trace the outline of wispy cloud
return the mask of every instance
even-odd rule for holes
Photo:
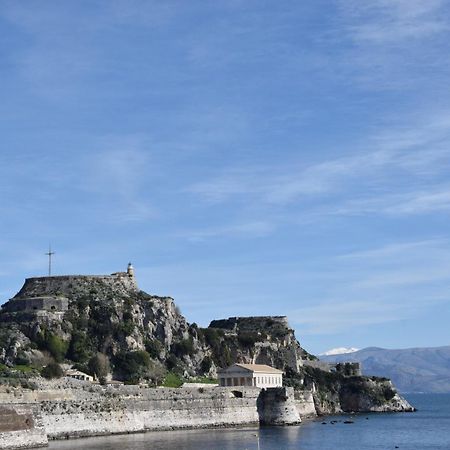
[[[336,27],[332,33],[331,42],[335,41],[341,43],[345,42],[348,47],[344,50],[338,45],[339,58],[333,62],[333,66],[340,76],[345,77],[353,83],[357,83],[360,88],[374,90],[393,90],[401,92],[413,89],[419,86],[429,88],[429,68],[433,68],[433,87],[439,86],[444,88],[450,68],[448,61],[438,56],[445,46],[446,37],[449,27],[447,2],[440,0],[423,1],[419,0],[370,0],[361,2],[357,0],[338,0],[338,13],[336,20]]]
[[[230,168],[211,179],[198,182],[188,187],[188,191],[212,203],[218,203],[241,197],[245,197],[262,203],[282,205],[311,198],[317,199],[330,197],[337,198],[339,194],[354,191],[355,186],[359,183],[368,188],[377,187],[370,197],[351,201],[357,204],[365,205],[367,212],[372,212],[376,207],[389,199],[393,203],[391,208],[388,203],[381,210],[387,213],[408,213],[413,211],[417,213],[447,208],[448,200],[446,192],[428,193],[425,189],[422,196],[417,192],[403,192],[410,187],[396,186],[394,194],[403,205],[400,209],[395,199],[378,190],[382,184],[397,182],[393,175],[397,172],[416,177],[420,184],[423,179],[442,172],[449,159],[450,115],[447,111],[422,122],[415,126],[411,125],[400,127],[396,130],[381,130],[368,139],[363,148],[356,150],[351,155],[316,163],[305,167],[304,163],[294,161],[288,166],[252,167]],[[351,208],[348,197],[344,200],[340,199],[341,206],[334,205],[334,211],[342,214],[356,212],[356,206]]]
[[[431,249],[435,249],[442,251],[443,246],[449,246],[449,240],[445,238],[436,238],[432,239],[408,242],[398,242],[377,248],[354,252],[346,254],[340,255],[336,258],[343,260],[371,260],[378,259],[385,260],[388,258],[402,256],[406,255],[409,260],[412,252],[418,253],[419,255],[423,255],[423,250],[428,251]]]
[[[293,321],[303,333],[311,335],[341,333],[358,330],[365,326],[392,322],[402,320],[415,320],[422,314],[434,307],[441,307],[449,302],[448,291],[450,284],[450,259],[449,255],[450,243],[447,238],[438,237],[430,239],[399,242],[397,240],[392,243],[336,256],[324,264],[323,271],[318,273],[317,286],[327,286],[322,291],[318,289],[313,299],[303,299],[304,308],[292,308],[291,316]],[[330,271],[334,276],[328,277]]]
[[[150,152],[141,148],[143,144],[140,137],[111,137],[99,148],[104,148],[93,154],[87,156],[83,164],[86,170],[86,175],[83,180],[82,188],[93,194],[104,198],[111,207],[111,211],[117,220],[142,220],[156,215],[156,211],[149,199],[146,190],[148,179],[151,175],[153,169],[150,159]]]
[[[383,324],[412,318],[429,307],[434,303],[436,305],[445,303],[445,300],[439,299],[425,299],[427,304],[412,304],[408,306],[403,302],[381,302],[375,297],[370,297],[357,301],[332,301],[314,306],[297,309],[290,312],[289,315],[291,321],[304,335],[331,334],[353,331],[365,326]]]
[[[274,229],[274,224],[267,221],[257,221],[255,222],[245,222],[232,225],[206,228],[208,229],[183,232],[179,235],[183,236],[187,236],[188,240],[195,242],[201,242],[208,238],[223,237],[252,238],[257,238],[264,237],[272,233]]]
[[[385,194],[356,200],[344,201],[341,205],[317,212],[317,214],[332,215],[351,215],[382,214],[392,216],[417,215],[422,214],[447,212],[450,208],[450,188],[447,184],[440,186],[434,186],[424,189],[402,193]]]
[[[349,17],[356,18],[362,23],[358,25],[349,25],[348,30],[356,41],[366,41],[376,44],[397,43],[401,40],[422,39],[440,33],[449,29],[448,23],[442,16],[442,8],[446,2],[439,0],[429,0],[425,2],[420,0],[370,0],[363,2],[345,0],[339,4]]]

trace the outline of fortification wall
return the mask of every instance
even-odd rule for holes
[[[0,449],[7,449],[32,448],[45,446],[49,443],[38,405],[22,404],[6,405],[1,403],[0,408]]]
[[[213,320],[208,327],[219,328],[233,331],[238,328],[243,331],[263,330],[277,323],[287,328],[289,327],[287,316],[254,316],[250,317],[231,317],[227,319],[223,319]]]
[[[303,391],[294,391],[294,400],[296,408],[301,418],[311,417],[315,417],[317,415],[312,391],[307,390]]]
[[[18,298],[12,299],[6,303],[3,307],[5,311],[12,312],[33,311],[37,310],[53,312],[63,312],[68,310],[68,299],[64,297],[36,297],[32,298]]]
[[[135,279],[124,272],[111,275],[72,275],[44,277],[28,278],[21,289],[13,299],[25,298],[56,296],[63,296],[70,297],[74,295],[79,295],[84,293],[93,295],[97,292],[101,292],[105,290],[112,290],[117,294],[128,294],[132,291],[137,291],[138,289]]]
[[[20,444],[24,448],[45,444],[45,439],[54,439],[187,428],[225,427],[264,424],[292,424],[300,422],[291,388],[277,388],[262,390],[253,387],[215,388],[182,388],[178,389],[162,388],[153,389],[136,386],[110,386],[106,387],[80,382],[71,382],[69,387],[57,389],[53,388],[32,391],[16,390],[0,393],[0,423],[12,423],[9,417],[15,414],[23,418],[6,429],[0,442],[0,449],[18,448],[18,432],[24,429],[24,420],[28,419],[27,432],[29,437]],[[26,418],[21,411],[29,411]],[[4,414],[2,408],[10,408]]]
[[[290,387],[281,387],[277,388],[264,389],[262,390],[257,402],[260,423],[267,425],[276,425],[297,424],[301,422],[301,419],[296,406],[294,398],[294,390]]]

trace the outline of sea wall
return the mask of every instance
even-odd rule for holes
[[[257,424],[259,420],[256,405],[259,389],[255,388],[247,388],[234,391],[225,388],[199,389],[140,389],[133,386],[123,386],[119,388],[108,388],[103,393],[92,392],[90,396],[77,395],[72,399],[45,402],[41,402],[42,417],[49,439],[150,431],[186,428],[221,427],[249,424]]]
[[[262,389],[257,401],[258,410],[260,423],[266,425],[291,425],[300,423],[301,419],[295,404],[293,387],[281,387],[277,388]]]
[[[314,417],[317,415],[312,391],[307,390],[303,391],[297,390],[294,393],[294,399],[295,405],[299,414],[303,418],[310,417]]]
[[[4,404],[0,404],[0,449],[8,449],[12,448],[16,449],[47,446],[48,439],[41,415],[39,405],[34,405],[17,403],[12,405]]]
[[[149,388],[137,386],[102,386],[75,381],[57,386],[48,386],[32,391],[17,388],[0,393],[0,422],[3,430],[0,449],[25,448],[42,445],[49,439],[61,439],[90,436],[188,428],[226,427],[247,425],[270,424],[278,425],[300,423],[292,388],[278,388],[262,389],[251,387],[235,387],[231,388],[213,387],[183,388]]]

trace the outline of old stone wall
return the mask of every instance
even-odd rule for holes
[[[149,388],[137,386],[102,386],[73,381],[60,386],[53,386],[49,383],[34,391],[19,389],[0,392],[0,430],[1,434],[0,449],[19,448],[44,445],[47,439],[61,439],[65,438],[186,428],[221,427],[264,424],[293,424],[301,422],[292,388],[276,388],[262,389],[251,387],[235,387],[231,388],[209,387],[171,389],[172,388]]]
[[[317,415],[313,396],[313,392],[309,390],[301,391],[298,390],[294,392],[294,399],[295,405],[299,414],[303,418],[310,417],[314,417]]]
[[[267,425],[288,425],[297,424],[302,421],[298,412],[294,398],[294,390],[290,387],[281,387],[279,388],[271,388],[262,390],[257,402],[260,423]]]
[[[125,385],[118,388],[107,388],[102,393],[92,392],[88,399],[85,392],[69,400],[41,402],[42,414],[48,437],[52,439],[60,438],[149,431],[185,428],[218,427],[258,423],[259,419],[256,406],[256,400],[259,394],[259,388],[247,388],[234,391],[224,388],[172,389],[131,389]]]
[[[16,449],[47,446],[48,441],[47,436],[38,405],[22,404],[19,403],[14,405],[0,404],[0,449]]]
[[[56,296],[63,295],[69,297],[74,295],[87,294],[95,295],[96,290],[99,292],[106,289],[111,289],[117,294],[127,294],[138,290],[135,279],[124,272],[111,275],[77,275],[57,276],[28,278],[21,289],[14,298],[25,298],[45,296]]]
[[[38,310],[63,312],[68,310],[68,299],[64,297],[36,297],[32,298],[17,298],[9,300],[3,307],[5,311],[11,312],[32,311]]]
[[[253,316],[251,317],[233,317],[226,319],[222,319],[214,320],[210,323],[209,327],[215,328],[219,328],[227,330],[236,331],[238,328],[242,331],[249,331],[262,330],[266,329],[269,321],[269,326],[277,323],[284,327],[288,328],[288,321],[286,316]]]

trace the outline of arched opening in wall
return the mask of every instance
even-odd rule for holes
[[[243,395],[242,391],[233,390],[232,392],[231,390],[231,396],[237,398],[242,398],[243,396]]]
[[[37,310],[38,309],[35,305],[33,308],[33,310]]]
[[[55,310],[56,308],[53,304],[51,307],[51,310]]]

